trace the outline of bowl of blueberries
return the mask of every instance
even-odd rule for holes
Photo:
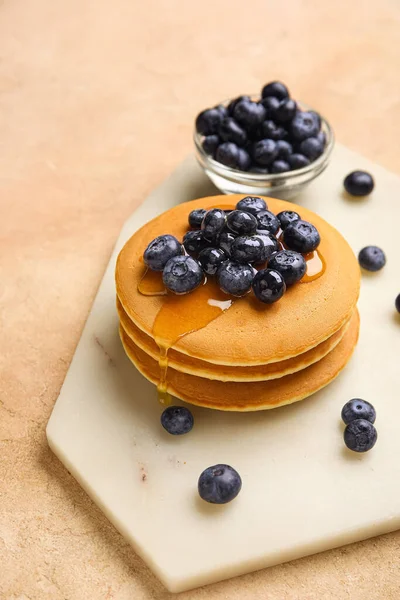
[[[291,98],[288,88],[281,82],[275,81],[264,85],[260,95],[246,95],[231,99],[199,113],[195,122],[194,140],[197,160],[215,186],[225,193],[253,194],[268,195],[286,200],[294,198],[301,191],[327,167],[334,144],[334,135],[331,126],[320,114],[305,105]]]

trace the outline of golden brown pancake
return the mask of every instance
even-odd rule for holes
[[[234,411],[249,411],[275,408],[301,400],[323,388],[333,380],[345,366],[349,359],[357,342],[359,330],[359,311],[355,311],[347,331],[338,345],[326,356],[321,360],[299,372],[266,382],[245,383],[213,381],[180,372],[174,369],[168,369],[167,387],[169,393],[178,398],[192,404],[216,409]],[[132,342],[121,326],[120,331],[121,339],[127,355],[145,377],[153,383],[158,384],[160,370],[157,362]]]

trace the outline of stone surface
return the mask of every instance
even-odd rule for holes
[[[217,99],[258,88],[267,79],[282,78],[290,84],[296,96],[320,109],[331,120],[339,140],[394,171],[400,171],[398,144],[399,102],[399,5],[393,1],[316,3],[308,0],[278,4],[263,0],[255,0],[250,10],[243,10],[243,3],[205,0],[197,4],[178,0],[145,2],[92,0],[4,0],[0,5],[0,197],[2,220],[0,231],[0,501],[0,555],[1,559],[0,596],[8,600],[143,599],[167,600],[170,596],[47,447],[44,430],[122,223],[141,201],[191,150],[191,122],[196,112]],[[399,597],[398,563],[400,552],[400,535],[396,533],[276,567],[182,595],[183,599],[280,600],[395,599]]]

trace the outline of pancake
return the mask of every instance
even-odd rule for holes
[[[355,311],[347,331],[338,345],[326,356],[321,360],[301,371],[272,381],[247,383],[213,381],[180,372],[174,369],[168,369],[167,388],[169,393],[178,398],[195,405],[228,411],[250,411],[276,408],[288,404],[304,399],[327,385],[336,377],[349,361],[358,339],[359,327],[359,311]],[[158,363],[132,342],[121,326],[120,335],[126,354],[137,368],[149,381],[158,384],[160,371]]]
[[[301,370],[320,360],[330,352],[339,343],[348,327],[348,321],[341,329],[319,345],[304,353],[286,360],[265,365],[245,367],[216,365],[209,362],[192,358],[173,349],[168,351],[168,363],[170,367],[181,372],[208,379],[223,381],[239,381],[244,382],[265,381],[278,378]],[[125,333],[132,341],[138,347],[158,362],[160,355],[159,348],[154,340],[138,328],[129,318],[117,298],[117,308],[121,325]]]
[[[322,276],[309,283],[299,283],[288,289],[281,301],[271,305],[264,305],[251,295],[235,300],[231,307],[206,326],[182,337],[171,346],[174,350],[191,358],[229,367],[247,367],[278,363],[303,354],[316,347],[339,331],[350,318],[356,304],[359,292],[360,271],[357,260],[344,238],[330,225],[314,213],[295,204],[271,198],[266,198],[269,209],[276,213],[285,210],[294,210],[317,227],[321,236],[321,243],[318,249],[326,263],[326,268]],[[189,212],[196,208],[233,208],[242,195],[224,195],[205,198],[178,205],[149,222],[134,234],[123,248],[117,260],[116,273],[117,295],[127,315],[137,328],[150,337],[156,317],[165,301],[163,296],[145,296],[139,293],[137,286],[146,271],[141,257],[148,243],[158,235],[169,233],[181,240],[188,228],[187,221]]]

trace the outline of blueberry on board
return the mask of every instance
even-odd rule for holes
[[[257,272],[253,280],[252,287],[255,295],[262,303],[271,304],[279,300],[284,295],[286,288],[285,282],[283,276],[277,271],[268,268]]]
[[[290,166],[292,170],[295,170],[300,169],[309,165],[310,164],[310,160],[306,157],[303,155],[299,153],[294,153],[288,157],[288,161]]]
[[[218,269],[223,262],[227,260],[227,256],[222,249],[218,248],[206,248],[199,253],[198,260],[204,272],[208,275],[215,275]]]
[[[223,141],[228,142],[232,142],[239,146],[244,146],[248,140],[247,135],[245,129],[240,126],[233,118],[227,116],[221,123],[218,130],[219,135]]]
[[[233,243],[236,238],[234,234],[227,231],[223,231],[220,235],[218,240],[218,244],[219,246],[225,254],[229,257],[231,254],[231,247]]]
[[[204,209],[194,209],[194,210],[190,212],[188,219],[189,225],[194,229],[200,229],[203,219],[207,211]]]
[[[251,213],[239,210],[234,210],[227,215],[226,224],[229,230],[238,235],[251,235],[255,233],[257,228],[257,220],[255,216]]]
[[[282,83],[278,81],[274,81],[267,84],[262,88],[261,96],[264,98],[271,96],[275,97],[279,100],[283,100],[289,97],[289,92],[287,87]]]
[[[217,161],[231,168],[237,168],[239,160],[239,147],[235,144],[231,142],[226,142],[219,145],[216,151],[215,157]]]
[[[270,169],[271,173],[277,174],[284,173],[290,171],[290,167],[289,163],[283,160],[278,159],[273,162]]]
[[[259,141],[254,144],[253,153],[253,157],[256,162],[264,166],[270,165],[275,159],[277,157],[278,151],[276,147],[276,142],[271,139],[265,139]]]
[[[261,139],[270,139],[275,141],[282,140],[288,137],[287,130],[283,127],[277,124],[271,120],[265,120],[260,127],[260,135],[259,133]]]
[[[269,170],[267,167],[263,167],[258,165],[254,165],[250,167],[249,172],[251,172],[255,174],[260,174],[265,175],[269,174]]]
[[[215,152],[217,148],[220,143],[220,139],[218,135],[214,134],[207,136],[203,139],[202,143],[202,147],[206,154],[213,155]]]
[[[357,170],[359,171],[354,171],[348,174],[344,180],[344,185],[345,189],[350,195],[357,196],[365,196],[371,193],[374,188],[374,180],[372,176],[367,172]]]
[[[248,131],[254,130],[256,128],[265,120],[266,116],[266,111],[262,104],[257,103],[259,102],[247,101],[243,101],[236,104],[234,111],[234,117],[239,124]]]
[[[286,246],[290,249],[305,254],[314,251],[318,246],[320,242],[320,236],[318,231],[315,226],[308,222],[300,219],[292,223],[286,227],[283,233],[283,239]]]
[[[276,146],[278,150],[278,159],[281,159],[287,161],[290,155],[293,154],[293,148],[291,144],[285,140],[277,140],[276,145]]]
[[[199,263],[190,256],[184,255],[182,256],[176,256],[170,259],[165,266],[163,272],[163,283],[167,289],[177,294],[184,294],[192,291],[195,289],[202,283],[204,276],[202,269]]]
[[[143,256],[145,264],[152,270],[157,271],[162,271],[169,260],[173,257],[183,254],[182,244],[173,236],[168,234],[167,235],[157,236],[147,247]]]
[[[203,232],[199,230],[192,230],[194,231],[189,231],[184,235],[183,240],[183,245],[187,253],[196,255],[203,249],[209,245],[208,241],[204,237]]]
[[[362,249],[359,253],[358,258],[359,263],[362,268],[369,271],[374,272],[378,271],[384,267],[386,263],[386,257],[382,249],[376,246],[367,246]]]
[[[247,171],[249,168],[251,164],[251,159],[249,153],[243,148],[239,148],[237,165],[237,169],[241,170],[242,171]]]
[[[281,123],[287,123],[293,119],[297,111],[297,105],[295,101],[289,98],[282,100],[278,106],[273,112],[272,117],[276,122]]]
[[[240,210],[253,214],[255,217],[259,211],[267,209],[267,205],[264,199],[256,196],[249,196],[242,198],[237,204],[235,209]]]
[[[266,111],[266,119],[271,119],[273,114],[274,114],[280,103],[280,100],[277,98],[272,96],[268,96],[266,97],[261,99],[260,102],[262,104]]]
[[[291,122],[290,128],[292,136],[296,141],[300,142],[310,137],[314,137],[318,134],[319,130],[318,123],[314,115],[307,111],[302,112],[297,112],[292,121]]]
[[[201,498],[207,502],[215,504],[225,504],[233,500],[240,492],[242,485],[241,477],[235,469],[228,465],[222,464],[218,464],[205,469],[201,474],[198,481],[198,491]]]
[[[280,227],[280,223],[277,217],[271,212],[267,210],[258,212],[256,216],[257,222],[257,230],[265,230],[273,234],[276,234]]]
[[[172,435],[182,435],[188,433],[193,428],[194,420],[192,413],[188,408],[181,406],[168,406],[163,412],[161,416],[161,424],[168,433]]]
[[[289,250],[281,250],[275,254],[270,260],[268,264],[268,268],[278,271],[284,278],[286,286],[289,286],[301,280],[305,273],[307,268],[306,262],[302,254]]]
[[[233,243],[231,249],[231,254],[232,260],[243,264],[260,262],[263,255],[264,243],[260,236],[238,236]]]
[[[297,212],[293,211],[283,211],[279,213],[278,212],[277,217],[280,222],[281,229],[283,230],[289,225],[292,223],[301,219],[300,215]]]
[[[357,419],[363,419],[368,421],[374,423],[376,419],[376,412],[372,404],[362,399],[354,398],[349,401],[344,405],[341,413],[341,417],[345,424],[347,424]]]
[[[301,142],[299,149],[302,154],[312,161],[316,160],[320,156],[322,155],[324,150],[324,146],[318,138],[319,137],[309,137]]]
[[[349,449],[356,452],[365,452],[370,450],[375,444],[377,440],[377,432],[374,426],[370,421],[363,419],[355,419],[346,426],[344,433],[344,442]]]
[[[205,239],[210,240],[215,240],[222,231],[226,223],[226,214],[222,209],[214,208],[215,209],[208,210],[204,216],[201,226]]]
[[[399,312],[400,314],[400,293],[396,298],[395,302],[395,306],[398,313]]]
[[[197,116],[195,124],[196,130],[199,134],[207,136],[209,135],[216,134],[223,119],[222,115],[219,110],[215,108],[211,108],[203,111]]]
[[[252,266],[248,264],[241,264],[230,260],[223,263],[217,271],[217,280],[219,286],[225,293],[240,297],[247,293],[250,289],[254,276],[254,270]]]
[[[250,97],[246,95],[242,95],[232,100],[229,104],[227,108],[229,115],[233,116],[236,105],[241,102],[248,101],[246,102],[251,102],[251,98]]]
[[[255,235],[260,238],[263,242],[264,246],[261,254],[260,263],[267,261],[272,255],[278,251],[280,247],[277,239],[270,233],[266,231],[258,230]]]

